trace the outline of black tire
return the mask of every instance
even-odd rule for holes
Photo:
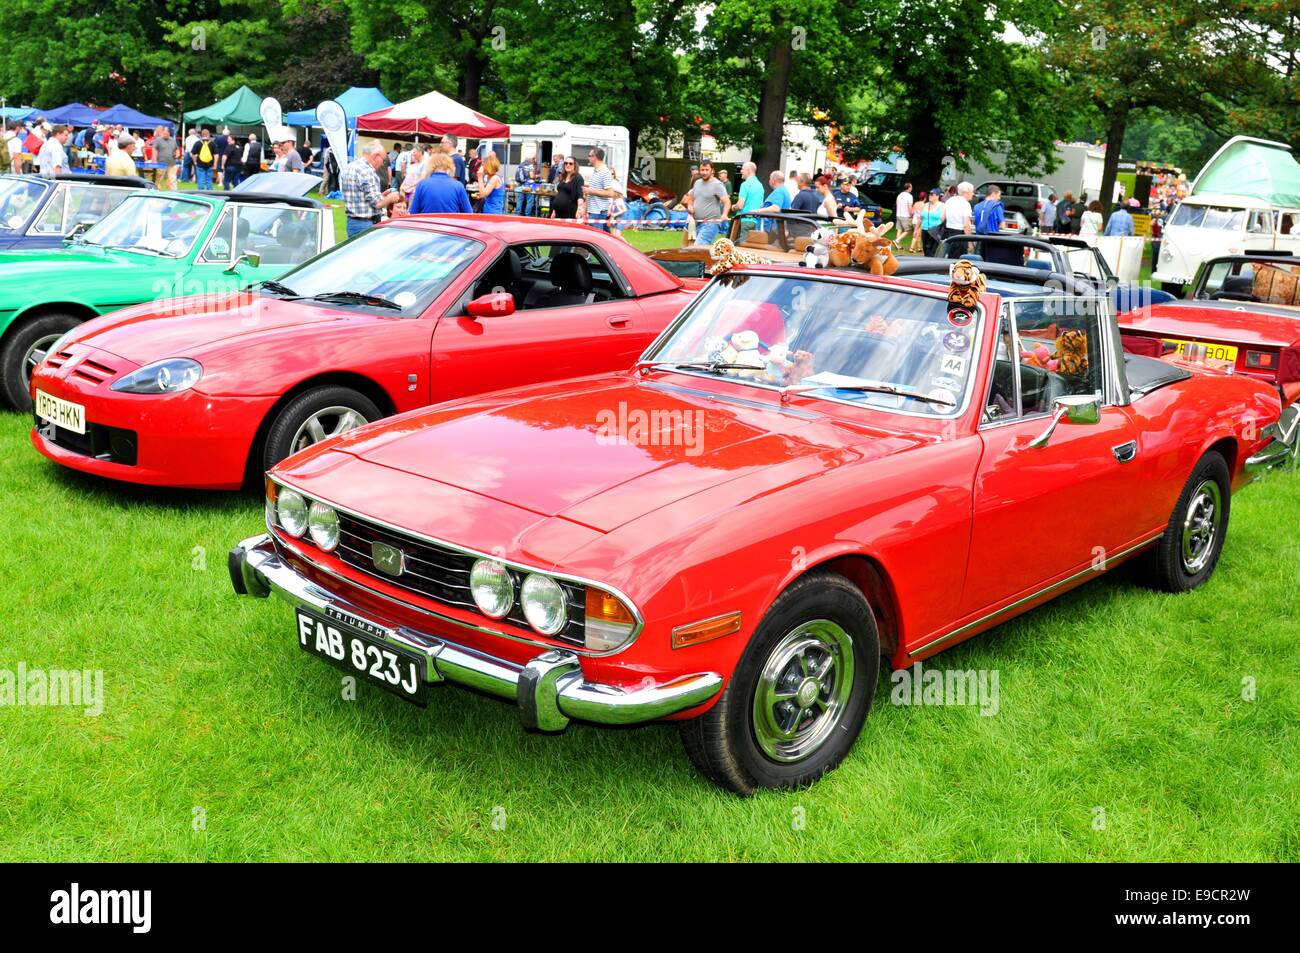
[[[82,322],[76,316],[60,313],[49,313],[27,320],[11,328],[0,351],[0,390],[7,405],[19,411],[28,412],[32,407],[30,392],[30,368],[28,364],[34,352],[50,345],[59,337]]]
[[[1230,471],[1225,460],[1218,452],[1210,451],[1198,462],[1178,499],[1169,523],[1156,548],[1149,554],[1146,574],[1148,585],[1167,592],[1182,593],[1197,588],[1212,575],[1220,557],[1228,529],[1231,499]],[[1204,522],[1206,503],[1214,506],[1209,525]]]
[[[869,712],[878,680],[880,659],[879,640],[872,610],[863,594],[844,577],[830,572],[814,572],[794,582],[771,606],[752,637],[723,695],[706,714],[681,724],[681,737],[688,756],[708,779],[744,797],[761,788],[798,788],[807,786],[837,766],[853,747]],[[804,627],[837,628],[851,640],[852,676],[817,686],[817,694],[831,704],[818,717],[805,721],[804,708],[796,714],[795,704],[804,704],[803,685],[811,680],[806,668],[800,675],[797,654],[781,662],[800,638],[814,640],[818,637]],[[779,707],[759,706],[760,698],[771,698],[763,688],[775,685],[791,690],[797,682],[800,688],[789,701],[779,701],[794,732],[788,744],[795,749],[800,739],[812,746],[805,752],[786,750],[774,757],[764,746],[773,744],[772,727],[758,710],[778,713]],[[843,648],[836,653],[811,649],[814,666],[835,655],[839,660],[820,675],[844,674]],[[847,685],[847,693],[837,705],[836,696]],[[794,676],[793,680],[780,676],[783,671]],[[769,679],[769,668],[778,674]]]
[[[312,418],[321,415],[328,418],[332,409],[339,408],[348,410],[360,417],[362,423],[374,422],[385,415],[371,399],[353,389],[338,385],[322,385],[303,392],[292,399],[276,411],[269,426],[262,450],[262,468],[266,471],[296,451],[317,442],[319,438],[312,439],[310,443],[302,444],[300,432]],[[336,435],[329,426],[325,426],[325,436]]]
[[[657,201],[651,201],[647,206],[643,215],[644,221],[640,227],[649,230],[660,230],[666,227],[671,218],[668,207],[664,203]]]

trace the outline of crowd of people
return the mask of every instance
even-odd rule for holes
[[[238,138],[226,127],[215,133],[208,127],[190,129],[182,142],[178,141],[170,125],[160,125],[150,130],[129,129],[119,124],[98,123],[78,129],[68,125],[52,124],[39,117],[30,121],[12,123],[4,130],[0,148],[0,172],[37,173],[48,176],[97,167],[101,156],[105,175],[133,176],[150,173],[159,189],[176,189],[179,181],[194,182],[199,189],[233,189],[242,179],[267,167],[268,157],[255,131]],[[289,140],[271,143],[270,169],[302,172],[314,159],[312,147]]]
[[[496,152],[484,144],[467,158],[456,135],[447,134],[436,143],[398,143],[388,150],[376,139],[361,145],[359,155],[339,171],[337,185],[344,198],[348,235],[356,234],[387,217],[426,213],[505,214],[509,192],[515,195],[513,214],[572,220],[615,234],[622,234],[621,218],[627,213],[626,192],[602,147],[592,146],[585,156],[591,173],[584,177],[577,156],[554,155],[547,169],[532,155],[523,158],[509,178]],[[544,195],[548,201],[544,212],[542,202]]]

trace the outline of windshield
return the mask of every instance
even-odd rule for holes
[[[0,178],[0,230],[12,231],[22,228],[50,185],[37,179],[10,177]]]
[[[795,388],[817,398],[845,400],[884,409],[929,415],[952,415],[962,408],[972,375],[979,330],[979,316],[949,318],[947,302],[942,296],[835,281],[734,273],[717,278],[645,359],[672,364],[720,362],[743,367],[717,368],[718,377],[775,389]],[[902,395],[872,392],[873,387],[903,391]]]
[[[483,248],[481,243],[450,234],[418,228],[397,226],[370,229],[283,276],[274,291],[308,298],[345,292],[387,300],[400,307],[400,316],[417,317],[457,275],[478,257]],[[384,312],[399,315],[399,309],[386,308]]]
[[[182,257],[187,254],[208,220],[211,209],[207,204],[157,196],[132,196],[84,233],[83,239],[86,243],[131,251],[171,257]]]
[[[1176,208],[1169,221],[1169,226],[1180,226],[1197,227],[1214,230],[1235,231],[1244,231],[1247,215],[1246,209],[1197,205],[1182,203]]]

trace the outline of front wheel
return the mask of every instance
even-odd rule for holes
[[[686,751],[699,770],[713,782],[746,796],[759,788],[798,788],[810,784],[841,763],[858,737],[871,706],[879,673],[879,640],[871,607],[860,591],[841,575],[819,571],[797,581],[773,603],[755,632],[720,700],[704,715],[682,724],[681,734]]]
[[[7,404],[17,410],[26,412],[32,409],[30,390],[32,373],[43,362],[50,347],[69,330],[81,323],[77,317],[64,314],[47,314],[25,322],[12,329],[0,353],[0,389]]]
[[[1187,592],[1203,584],[1214,571],[1223,548],[1228,527],[1231,497],[1230,473],[1226,461],[1218,452],[1209,452],[1199,461],[1183,490],[1165,531],[1150,558],[1148,575],[1151,586],[1173,593]]]
[[[382,417],[382,413],[372,400],[351,388],[334,385],[314,387],[295,397],[277,412],[269,427],[263,451],[263,469],[268,470],[285,458],[325,439],[340,435]]]

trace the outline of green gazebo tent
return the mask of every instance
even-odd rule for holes
[[[258,126],[262,124],[260,109],[262,97],[245,85],[220,101],[205,107],[185,112],[183,116],[185,123],[207,125]]]

